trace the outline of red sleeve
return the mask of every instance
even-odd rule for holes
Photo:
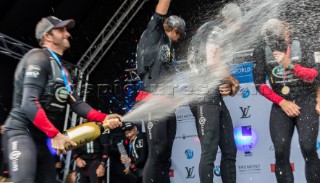
[[[47,116],[39,101],[40,96],[42,95],[46,87],[47,83],[48,77],[51,71],[51,67],[49,59],[43,50],[37,49],[33,49],[26,55],[24,64],[25,70],[23,80],[23,85],[21,105],[21,112],[23,112],[29,120],[24,122],[31,122],[39,129],[43,132],[49,137],[52,138],[56,136],[59,132],[50,121]],[[27,73],[36,73],[37,76],[30,75]]]
[[[293,70],[292,70],[293,72],[298,78],[303,80],[307,82],[313,82],[315,78],[316,78],[318,74],[318,70],[313,68],[308,68],[298,65],[300,64],[295,64],[295,66]]]
[[[110,157],[107,155],[103,155],[102,158],[104,160],[106,160]]]
[[[147,100],[151,97],[151,93],[149,93],[144,91],[140,91],[135,100],[137,102],[138,102],[142,100],[146,101]]]
[[[57,130],[49,120],[46,115],[44,110],[43,109],[39,109],[36,114],[33,121],[34,125],[45,133],[46,133],[47,136],[51,138],[55,137],[59,132],[59,130]]]
[[[101,161],[102,162],[107,163],[107,161],[109,157],[108,155],[103,155]]]
[[[90,121],[95,121],[100,122],[104,121],[105,117],[106,119],[107,114],[105,114],[93,109],[92,109],[88,112],[87,117],[87,119]]]
[[[260,92],[264,97],[273,102],[279,105],[279,104],[283,99],[283,98],[274,92],[270,87],[265,84],[262,84],[260,87]]]

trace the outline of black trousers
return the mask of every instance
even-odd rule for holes
[[[294,118],[288,117],[278,104],[273,104],[270,115],[270,132],[272,141],[274,145],[275,153],[276,164],[276,168],[275,172],[278,183],[293,183],[294,181],[292,170],[290,164],[290,154],[291,142],[294,130],[296,126],[299,137],[299,141],[301,150],[306,164],[305,169],[306,179],[308,183],[320,183],[320,163],[317,152],[316,146],[318,134],[319,120],[319,115],[316,113],[315,108],[316,102],[314,97],[303,96],[303,97],[296,98],[294,102],[301,108],[299,116]]]
[[[96,171],[97,169],[100,165],[101,160],[100,159],[94,160],[87,160],[83,159],[86,161],[86,166],[83,168],[76,167],[78,168],[76,168],[78,176],[79,174],[79,180],[78,178],[77,183],[102,183],[105,176],[101,177],[97,177]]]
[[[220,100],[209,103],[210,102],[201,102],[191,106],[191,111],[195,117],[198,134],[200,140],[201,148],[201,157],[199,165],[199,174],[201,183],[213,183],[213,176],[214,162],[216,159],[217,150],[219,145],[222,154],[220,167],[222,180],[225,183],[236,183],[236,168],[235,164],[237,151],[234,139],[233,130],[233,126],[231,118],[228,110],[222,99]]]
[[[54,159],[49,150],[46,143],[46,139],[40,139],[34,138],[30,135],[28,131],[11,130],[4,133],[5,152],[6,156],[9,160],[9,171],[13,182],[18,183],[33,183],[37,182],[54,183],[56,182],[56,171],[55,166]]]
[[[2,134],[0,134],[0,144],[1,142],[0,147],[0,177],[3,177],[8,178],[9,176],[8,172],[7,174],[8,171],[8,167],[7,158],[5,158],[4,154],[3,150],[4,152],[4,145],[2,141]]]
[[[143,183],[170,183],[169,173],[171,165],[171,157],[173,142],[175,137],[176,131],[176,119],[175,115],[170,115],[172,116],[162,119],[152,119],[152,113],[151,115],[151,121],[149,121],[145,124],[148,144],[148,148],[149,152],[148,154],[148,158],[144,167],[143,174]]]

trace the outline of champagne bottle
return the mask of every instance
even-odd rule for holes
[[[68,143],[65,145],[65,149],[68,151],[69,150],[74,149],[83,145],[94,140],[100,136],[108,127],[107,128],[107,123],[106,123],[87,122],[80,125],[73,127],[69,129],[62,133],[68,137],[77,144],[77,146],[73,146]]]

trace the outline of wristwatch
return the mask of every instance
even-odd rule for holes
[[[103,166],[105,166],[105,162],[101,162],[99,163]]]
[[[292,70],[295,68],[294,64],[291,63],[287,68],[287,69]]]

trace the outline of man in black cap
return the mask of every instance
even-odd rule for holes
[[[14,77],[13,107],[5,123],[4,133],[6,152],[6,156],[9,160],[9,170],[12,177],[12,181],[16,183],[31,183],[38,182],[55,183],[55,166],[53,158],[46,144],[46,138],[51,138],[52,147],[57,150],[57,154],[66,153],[65,144],[69,143],[75,147],[76,143],[72,141],[66,136],[60,133],[56,126],[59,126],[62,121],[56,119],[64,114],[66,105],[69,104],[72,110],[82,117],[91,121],[104,122],[108,123],[109,128],[116,128],[123,124],[117,119],[122,116],[115,114],[109,115],[96,111],[87,104],[80,100],[71,84],[70,74],[65,68],[60,61],[63,54],[70,46],[69,39],[70,35],[67,29],[75,26],[74,20],[69,19],[63,21],[53,16],[49,16],[41,19],[38,23],[35,30],[35,37],[38,39],[41,49],[32,49],[24,56],[17,66]]]
[[[175,52],[173,46],[173,42],[177,42],[181,37],[185,35],[185,21],[181,18],[174,15],[166,17],[171,0],[159,0],[155,13],[151,18],[146,30],[143,33],[137,47],[137,71],[143,81],[142,89],[137,96],[136,101],[147,100],[148,96],[152,92],[158,89],[160,85],[165,84],[164,79],[175,74],[176,70],[174,66],[175,56]],[[150,115],[151,120],[147,122],[146,126],[149,151],[148,159],[145,166],[143,176],[143,182],[148,183],[169,183],[170,181],[169,172],[171,164],[171,157],[172,147],[176,131],[176,119],[174,113],[169,117],[154,120],[154,115],[158,111],[152,111]]]
[[[126,139],[124,143],[127,149],[129,150],[128,157],[124,156],[121,156],[121,161],[123,164],[127,163],[131,163],[130,167],[125,169],[124,172],[126,174],[132,174],[136,176],[137,178],[138,179],[133,182],[136,183],[142,183],[142,174],[148,155],[148,150],[146,137],[144,133],[140,133],[137,127],[137,126],[132,123],[128,122],[127,122],[122,125],[122,130],[126,138]]]

